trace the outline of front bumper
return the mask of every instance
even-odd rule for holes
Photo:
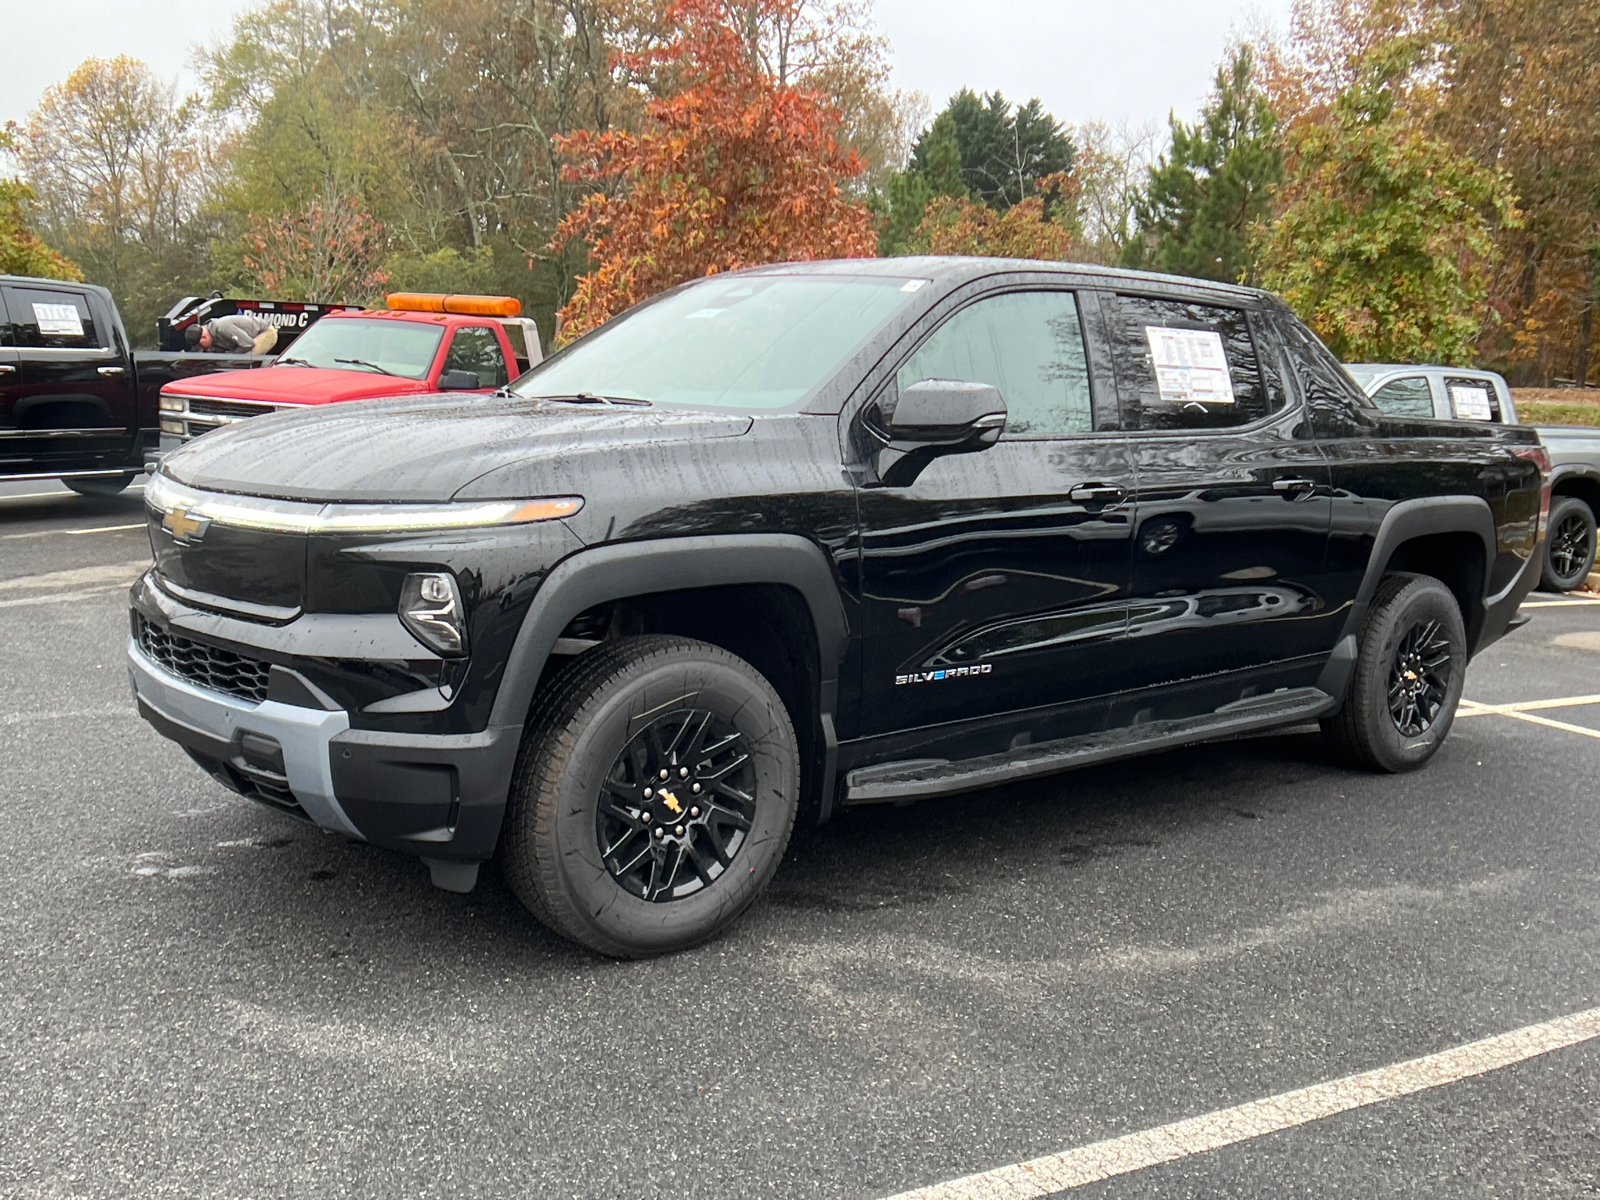
[[[438,861],[476,863],[493,856],[521,731],[508,728],[463,735],[424,735],[352,730],[346,710],[313,708],[271,700],[255,703],[196,685],[154,662],[131,637],[126,654],[138,713],[165,736],[179,744],[215,778],[236,792],[331,830]]]

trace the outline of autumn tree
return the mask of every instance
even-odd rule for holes
[[[1094,120],[1076,128],[1073,133],[1076,150],[1073,174],[1077,186],[1076,203],[1080,240],[1077,252],[1083,261],[1112,265],[1121,261],[1125,248],[1136,235],[1137,202],[1143,197],[1142,189],[1158,153],[1159,135],[1154,125],[1111,124]]]
[[[1487,303],[1494,249],[1493,228],[1512,225],[1516,218],[1505,177],[1472,161],[1397,106],[1397,81],[1407,78],[1420,47],[1403,39],[1364,53],[1358,81],[1341,93],[1318,120],[1296,122],[1289,134],[1288,179],[1272,218],[1255,224],[1251,248],[1258,258],[1262,285],[1280,293],[1341,358],[1352,361],[1470,362],[1488,317]]]
[[[0,177],[0,274],[7,274],[81,281],[82,273],[74,263],[45,244],[33,224],[34,192],[24,180]],[[0,130],[0,153],[9,153],[14,147],[14,135],[10,129]]]
[[[214,163],[194,108],[138,61],[121,55],[111,59],[86,59],[66,80],[47,89],[17,136],[17,156],[37,200],[36,219],[45,237],[83,267],[90,279],[112,289],[136,338],[154,337],[154,320],[203,268],[205,240],[190,227],[214,180]]]
[[[1228,282],[1250,281],[1253,271],[1247,240],[1248,228],[1268,211],[1272,193],[1283,174],[1283,147],[1276,119],[1253,76],[1253,51],[1242,45],[1216,75],[1216,89],[1194,126],[1172,117],[1170,121],[1170,148],[1149,170],[1145,187],[1133,206],[1139,234],[1128,242],[1121,257],[1125,265]]]
[[[379,265],[382,249],[382,228],[353,196],[325,199],[314,195],[297,209],[268,220],[253,214],[249,250],[242,259],[252,285],[263,294],[293,300],[331,302],[375,300],[388,277]]]
[[[1041,179],[1035,193],[1000,211],[968,196],[940,196],[928,204],[922,220],[910,239],[910,249],[920,253],[1055,260],[1078,257],[1079,242],[1069,221],[1077,185],[1070,174],[1064,172]]]
[[[555,248],[572,239],[586,244],[590,268],[561,312],[563,339],[578,336],[653,293],[699,276],[767,262],[870,255],[873,245],[869,211],[846,195],[841,185],[865,169],[860,155],[838,142],[839,112],[814,93],[781,85],[752,58],[737,23],[740,12],[724,0],[682,0],[669,9],[672,39],[625,62],[631,68],[672,67],[684,83],[678,92],[651,103],[640,131],[580,131],[557,139],[571,178],[614,189],[593,191],[560,223]],[[761,0],[763,11],[779,11],[793,0]]]

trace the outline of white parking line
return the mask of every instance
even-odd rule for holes
[[[5,535],[0,540],[11,540],[54,536],[59,534],[66,535],[79,535],[146,528],[144,522],[130,524],[76,529],[49,530],[26,533]]]
[[[79,494],[66,490],[47,492],[0,495],[0,501],[39,498],[58,498],[75,497]],[[126,489],[126,494],[131,494],[143,491],[143,485],[133,485]]]
[[[1324,1118],[1472,1078],[1600,1037],[1600,1008],[1595,1008],[1398,1064],[1296,1090],[1129,1135],[903,1193],[891,1200],[1030,1200],[1303,1125]]]
[[[1600,604],[1600,596],[1569,596],[1562,599],[1555,599],[1539,601],[1525,602],[1519,608],[1533,608],[1578,606]]]

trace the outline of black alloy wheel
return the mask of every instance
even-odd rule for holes
[[[1464,684],[1468,658],[1465,626],[1457,599],[1444,582],[1429,576],[1394,573],[1384,576],[1372,598],[1358,635],[1356,659],[1339,710],[1321,721],[1323,733],[1336,751],[1357,765],[1384,772],[1417,770],[1432,758],[1449,734]]]
[[[1429,620],[1414,625],[1403,637],[1395,653],[1391,669],[1388,693],[1388,708],[1397,729],[1404,737],[1416,737],[1426,731],[1438,717],[1448,693],[1452,667],[1451,646],[1439,620]]]
[[[1559,496],[1551,502],[1541,585],[1545,590],[1561,592],[1581,587],[1594,567],[1596,554],[1596,516],[1583,500],[1570,496]]]
[[[773,686],[747,662],[720,647],[682,637],[653,635],[621,638],[588,651],[565,666],[541,688],[529,718],[509,795],[499,855],[511,888],[541,923],[564,937],[608,956],[638,958],[683,949],[708,939],[734,921],[765,888],[783,857],[799,806],[799,758],[792,720]]]
[[[675,902],[713,885],[732,866],[751,829],[755,814],[756,773],[742,732],[711,710],[688,708],[657,719],[634,736],[616,760],[601,787],[602,799],[596,810],[596,830],[602,861],[625,891],[654,903]]]

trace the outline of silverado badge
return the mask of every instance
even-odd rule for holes
[[[162,519],[162,525],[179,543],[186,544],[196,541],[203,537],[210,523],[209,518],[192,516],[187,508],[175,507]]]

